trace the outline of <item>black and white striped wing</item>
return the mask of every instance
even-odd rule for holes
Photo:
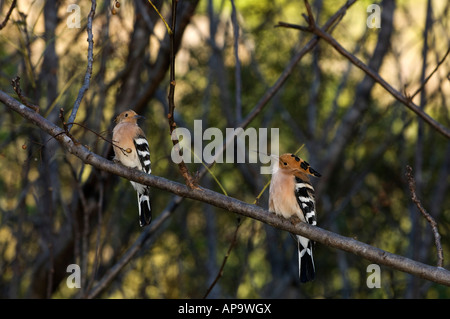
[[[151,167],[150,154],[149,147],[147,139],[143,136],[140,135],[134,139],[134,143],[137,151],[137,154],[141,163],[143,171],[149,174],[151,173]]]
[[[314,196],[314,190],[312,186],[309,182],[296,177],[295,180],[295,195],[299,206],[307,223],[312,225],[316,225],[315,203]],[[312,281],[315,277],[315,269],[313,257],[313,241],[305,237],[297,235],[296,234],[298,245],[299,273],[300,281],[305,282]]]
[[[295,177],[295,195],[298,203],[303,213],[306,222],[312,225],[316,225],[315,200],[315,195],[313,186],[308,182],[304,181],[297,177]]]
[[[141,228],[142,227],[151,223],[152,218],[150,199],[150,188],[147,186],[132,182],[133,185],[137,191],[138,202],[139,208],[139,220]],[[151,173],[151,167],[150,154],[149,147],[147,139],[143,136],[140,135],[134,139],[134,142],[138,157],[142,167],[143,171],[149,174]]]

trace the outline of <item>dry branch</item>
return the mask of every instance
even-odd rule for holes
[[[308,27],[281,22],[277,26],[292,28],[312,33],[319,37],[328,43],[353,64],[364,72],[387,91],[397,100],[406,106],[421,118],[435,130],[444,136],[450,139],[450,130],[435,120],[426,113],[418,106],[412,102],[411,98],[404,96],[402,93],[395,89],[376,72],[356,57],[341,46],[341,44],[328,33],[321,28],[316,24],[311,12],[311,9],[307,0],[304,1],[308,12],[308,17],[305,17],[308,23]]]
[[[78,95],[73,107],[72,111],[68,120],[69,123],[74,122],[80,105],[85,93],[88,89],[90,85],[90,79],[92,74],[93,54],[93,47],[94,43],[92,29],[93,18],[94,18],[96,7],[96,0],[92,0],[91,8],[88,15],[87,28],[88,40],[87,38],[88,44],[88,62],[83,84],[79,91]],[[69,132],[72,126],[73,125],[68,125]]]
[[[222,276],[223,274],[224,268],[230,255],[232,250],[235,246],[237,243],[237,235],[241,225],[242,224],[239,220],[234,231],[232,240],[226,253],[224,257],[220,268],[215,278],[211,284],[208,288],[204,296],[203,295],[203,299],[206,299],[219,280]]]
[[[177,6],[178,0],[172,0],[172,23],[171,28],[169,32],[170,42],[170,71],[169,92],[168,97],[169,111],[167,116],[169,124],[170,133],[175,150],[179,153],[180,149],[179,144],[179,140],[174,136],[174,132],[177,127],[174,116],[175,104],[174,99],[176,82],[175,77],[175,38],[176,18]],[[197,188],[196,182],[189,172],[187,166],[182,159],[178,165],[179,169],[181,173],[184,178],[187,185],[191,188]]]
[[[411,193],[411,199],[416,205],[419,210],[425,218],[431,225],[435,241],[437,252],[437,259],[438,257],[437,267],[443,267],[443,263],[444,259],[443,255],[443,251],[440,239],[441,237],[438,230],[438,226],[435,220],[424,208],[421,203],[416,194],[415,186],[415,182],[414,178],[412,174],[412,169],[408,164],[406,174],[408,182],[409,189]]]
[[[39,112],[39,107],[27,101],[27,100],[24,95],[23,97],[22,91],[20,87],[20,78],[21,77],[17,76],[11,81],[11,84],[14,90],[22,103],[34,110],[34,111]]]
[[[6,25],[9,19],[12,12],[16,5],[16,0],[13,0],[9,9],[3,21],[0,25],[0,30],[4,28]]]
[[[66,135],[62,129],[0,90],[0,101],[42,130],[54,137],[60,144],[64,150],[80,158],[84,163],[89,164],[96,168],[125,178],[129,180],[167,191],[177,195],[210,204],[231,212],[258,220],[281,230],[307,237],[324,245],[349,252],[381,265],[387,266],[443,285],[450,286],[450,271],[418,262],[377,248],[350,238],[304,223],[294,225],[288,221],[270,213],[264,208],[241,201],[204,188],[192,189],[184,185],[154,175],[150,175],[138,170],[129,168],[112,162],[90,151],[81,144],[76,144]]]
[[[438,69],[443,63],[447,57],[450,53],[450,46],[447,51],[444,55],[442,59],[439,61],[434,69],[427,77],[422,83],[418,89],[410,96],[410,99],[413,99],[418,93],[422,91],[426,84],[435,73]]]
[[[243,121],[236,126],[236,128],[245,128],[255,119],[257,115],[261,113],[264,108],[280,89],[294,71],[295,67],[306,54],[314,49],[319,41],[319,37],[314,37],[298,52],[294,56],[290,61],[282,73],[272,87],[270,87],[248,114]],[[342,18],[345,14],[349,7],[353,5],[357,0],[349,0],[325,23],[324,28],[326,30],[332,29]],[[226,140],[222,147],[216,152],[213,162],[207,166],[211,167],[217,159],[223,154],[227,147],[231,145],[234,140],[235,136],[231,136],[232,139]],[[202,168],[199,173],[199,179],[206,173],[208,169]]]

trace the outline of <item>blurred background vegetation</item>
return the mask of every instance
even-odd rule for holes
[[[427,211],[438,221],[447,267],[450,253],[450,198],[449,193],[450,143],[339,54],[323,40],[295,66],[288,80],[248,127],[280,129],[280,153],[294,152],[304,144],[299,154],[324,176],[314,180],[319,226],[388,251],[436,266],[436,249],[430,227],[412,202],[405,177],[406,165],[413,166],[418,195]],[[83,296],[105,275],[142,232],[138,224],[136,195],[128,181],[93,169],[65,152],[50,137],[1,104],[0,115],[0,298],[70,298]],[[236,128],[283,72],[293,56],[312,36],[296,30],[273,27],[280,21],[303,25],[304,1],[235,0],[239,31],[237,64],[231,0],[180,0],[178,6],[175,109],[177,126],[193,130],[194,119],[203,119],[203,127]],[[170,156],[172,145],[167,122],[169,50],[167,30],[147,0],[122,1],[113,16],[114,1],[98,1],[93,25],[94,59],[91,83],[75,121],[110,139],[114,116],[130,107],[147,118],[141,124],[149,140],[153,174],[184,183]],[[248,218],[242,218],[236,241],[217,284],[213,288],[208,298],[450,298],[449,288],[381,266],[381,289],[369,289],[366,284],[368,260],[318,244],[315,249],[316,280],[301,286],[298,279],[296,245],[289,234]],[[57,124],[60,107],[68,117],[84,79],[87,63],[86,23],[91,1],[18,1],[6,26],[0,30],[0,89],[15,97],[10,80],[20,75],[22,92],[50,120]],[[235,232],[239,216],[200,202],[183,200],[147,243],[96,297],[101,298],[202,298],[218,274]],[[413,94],[450,48],[449,1],[386,0],[377,3],[381,9],[381,29],[367,27],[369,1],[356,1],[333,31],[333,36],[348,50],[370,66],[399,91]],[[252,204],[271,176],[259,174],[260,164],[223,164],[214,165],[212,172],[231,196]],[[436,120],[449,128],[450,65],[448,57],[413,101]],[[110,145],[82,126],[75,126],[70,133],[95,152],[111,160],[113,154]],[[343,5],[345,1],[318,0],[310,2],[320,26]],[[169,207],[174,195],[152,188],[153,218]],[[66,284],[68,264],[81,265],[82,289],[69,289]],[[69,28],[67,22],[74,15],[67,7],[74,2],[80,6],[81,28]],[[168,22],[171,18],[171,1],[153,1]],[[199,185],[223,192],[209,173]],[[12,1],[0,1],[0,21],[4,19]],[[267,190],[257,204],[267,208]],[[203,165],[187,164],[194,175]]]

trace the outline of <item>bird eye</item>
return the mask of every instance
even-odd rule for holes
[[[125,113],[125,117],[128,117],[128,113]]]

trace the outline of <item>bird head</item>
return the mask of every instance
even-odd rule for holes
[[[280,156],[270,155],[272,157],[278,159],[278,168],[282,170],[283,172],[290,173],[294,175],[299,174],[304,174],[311,175],[316,177],[320,177],[322,175],[316,171],[312,168],[310,166],[307,162],[295,155],[290,153],[287,153]]]
[[[138,115],[135,111],[131,110],[127,110],[118,115],[115,120],[116,124],[121,123],[137,123],[138,118],[139,119],[143,119],[144,117],[140,115]]]

